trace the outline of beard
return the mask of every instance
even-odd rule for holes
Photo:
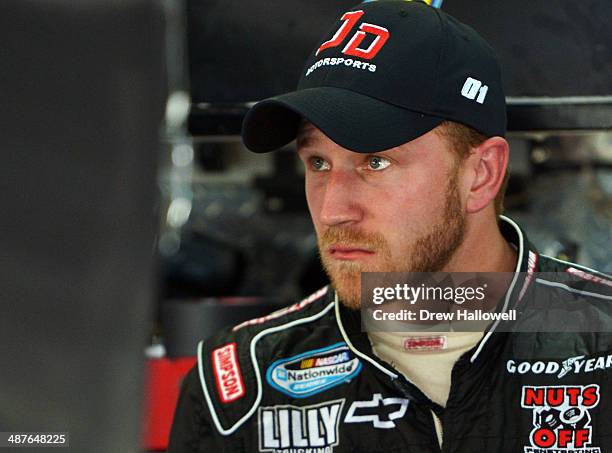
[[[361,305],[361,272],[439,272],[447,265],[462,242],[465,234],[465,215],[461,208],[461,202],[458,190],[458,177],[459,169],[457,164],[451,171],[445,197],[443,212],[439,221],[428,227],[428,231],[418,237],[402,251],[399,257],[394,258],[388,243],[382,234],[374,232],[366,232],[358,229],[342,227],[329,227],[318,238],[318,247],[323,267],[343,304],[350,309],[359,309]],[[325,251],[332,244],[349,246],[374,251],[379,257],[377,263],[369,263],[333,260]]]

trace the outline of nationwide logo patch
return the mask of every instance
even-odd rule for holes
[[[289,358],[279,360],[270,365],[266,374],[267,381],[273,388],[289,396],[297,398],[304,398],[319,393],[335,386],[349,381],[360,373],[362,366],[358,358],[354,357],[344,341],[331,346],[306,352]]]
[[[591,410],[598,405],[600,398],[600,387],[595,384],[584,386],[526,386],[522,387],[521,406],[532,411],[533,417],[533,428],[529,436],[530,446],[524,446],[524,453],[601,453],[601,448],[591,446],[592,441]]]
[[[338,428],[343,405],[345,400],[341,399],[308,406],[287,405],[267,407],[260,407],[258,411],[259,446],[260,452],[289,453],[304,453],[309,452],[332,453],[339,442]]]

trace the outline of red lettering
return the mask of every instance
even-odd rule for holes
[[[574,447],[579,448],[584,447],[589,441],[590,443],[590,430],[588,429],[580,429],[576,431],[575,436],[575,443]]]
[[[360,26],[360,30],[351,39],[347,45],[343,50],[343,53],[365,59],[373,59],[389,38],[389,31],[385,28],[367,23],[365,23]],[[371,33],[376,36],[373,41],[367,49],[360,49],[359,46],[367,35],[367,33]]]
[[[562,429],[558,431],[557,439],[557,446],[562,447],[567,447],[568,444],[572,441],[573,435],[573,431],[566,429]]]
[[[566,389],[566,394],[568,395],[569,399],[569,404],[573,406],[579,405],[578,404],[578,397],[579,397],[581,393],[581,389],[577,387],[570,387]]]
[[[544,406],[544,389],[540,388],[526,387],[525,386],[524,391],[523,405],[528,407],[533,406]]]
[[[549,406],[553,407],[560,406],[564,401],[564,388],[547,388],[546,391],[546,399]]]
[[[541,448],[549,448],[555,444],[555,435],[553,431],[548,429],[539,429],[535,431],[532,437],[533,443]]]
[[[358,21],[360,17],[364,14],[364,11],[360,10],[352,12],[348,12],[343,15],[341,19],[344,22],[331,39],[323,43],[314,54],[318,56],[320,52],[326,49],[338,46],[347,36],[350,31]]]
[[[583,392],[583,399],[582,403],[587,407],[591,407],[597,404],[599,400],[598,387],[594,385],[590,385],[585,388]]]

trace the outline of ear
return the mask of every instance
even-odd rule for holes
[[[466,209],[468,213],[475,213],[480,211],[493,202],[503,182],[509,158],[509,147],[508,143],[504,138],[496,136],[488,139],[474,149],[468,160],[471,171],[469,173],[472,178],[466,205]]]

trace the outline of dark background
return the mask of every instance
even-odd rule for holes
[[[358,2],[351,0],[268,0],[259,2],[238,0],[189,0],[187,4],[190,69],[193,102],[234,103],[254,101],[294,89],[306,58],[325,31],[337,25],[338,16]],[[612,33],[609,25],[612,14],[612,3],[608,0],[521,0],[503,1],[445,0],[441,9],[474,28],[492,44],[500,59],[507,97],[524,96],[601,96],[610,94],[612,67]]]

